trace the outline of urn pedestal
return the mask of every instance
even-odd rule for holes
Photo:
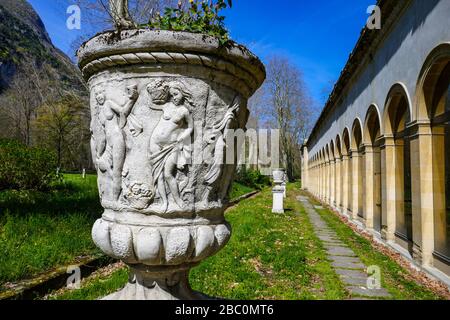
[[[222,48],[216,39],[205,35],[180,32],[141,30],[127,30],[119,34],[110,32],[100,34],[82,45],[78,52],[79,65],[91,91],[91,150],[98,175],[98,186],[104,213],[94,226],[92,232],[94,242],[107,255],[125,262],[132,270],[127,287],[106,299],[200,299],[204,296],[192,291],[188,282],[189,270],[224,247],[230,238],[231,228],[223,217],[237,162],[236,145],[227,141],[227,137],[233,136],[233,130],[244,129],[249,116],[247,100],[265,80],[265,70],[261,61],[243,47],[233,44]]]
[[[272,175],[273,177],[275,187],[272,189],[273,197],[273,205],[272,212],[280,214],[280,213],[284,213],[284,198],[286,198],[286,182],[285,177],[286,177],[284,169],[276,169],[278,170],[274,170]]]

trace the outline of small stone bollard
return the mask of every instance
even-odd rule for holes
[[[82,173],[82,178],[85,179],[86,179],[86,169],[83,168]]]
[[[273,195],[273,204],[272,213],[283,214],[284,212],[284,195],[283,197],[284,192],[284,188],[281,186],[276,186],[272,189]]]

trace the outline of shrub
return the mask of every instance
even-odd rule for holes
[[[48,188],[51,183],[56,179],[56,169],[57,163],[55,154],[45,149],[28,147],[20,142],[9,140],[0,140],[0,190],[7,189],[36,189],[40,190]]]
[[[271,186],[271,181],[269,177],[268,176],[264,176],[259,170],[254,170],[248,169],[244,166],[241,166],[237,171],[235,179],[235,181],[243,185],[257,189],[261,189],[267,186]]]
[[[208,0],[190,0],[189,3],[188,8],[183,8],[181,1],[179,3],[178,8],[166,8],[163,15],[158,14],[152,18],[148,25],[142,25],[147,26],[152,29],[163,30],[184,31],[196,33],[204,33],[217,38],[221,45],[225,45],[229,40],[229,35],[224,24],[225,17],[220,15],[220,12],[227,7],[232,7],[232,0],[218,0],[214,1]]]

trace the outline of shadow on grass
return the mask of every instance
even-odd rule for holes
[[[69,215],[76,212],[84,212],[90,214],[94,218],[99,217],[102,210],[98,194],[95,176],[89,176],[85,179],[77,179],[70,175],[62,182],[56,184],[48,191],[22,190],[8,190],[0,192],[0,221],[6,215],[14,215],[23,216],[32,215],[37,213],[44,214],[51,216],[60,216]]]
[[[88,176],[84,179],[77,175],[66,175],[64,181],[53,186],[50,191],[45,192],[30,190],[22,191],[10,190],[0,192],[0,251],[2,255],[0,262],[0,287],[3,283],[28,278],[56,267],[75,261],[79,257],[100,253],[91,239],[91,228],[96,219],[100,217],[102,212],[97,189],[96,176]]]

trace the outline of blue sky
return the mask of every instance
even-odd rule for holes
[[[284,0],[280,1],[256,0],[234,0],[232,9],[225,12],[227,25],[233,39],[248,46],[254,53],[264,60],[272,54],[281,54],[288,57],[303,71],[305,81],[313,97],[321,107],[324,103],[333,83],[336,81],[350,54],[368,17],[367,10],[368,6],[375,4],[377,0]],[[40,15],[54,44],[65,52],[69,52],[72,41],[82,34],[83,30],[67,30],[66,25],[67,16],[66,12],[68,0],[28,0]]]

